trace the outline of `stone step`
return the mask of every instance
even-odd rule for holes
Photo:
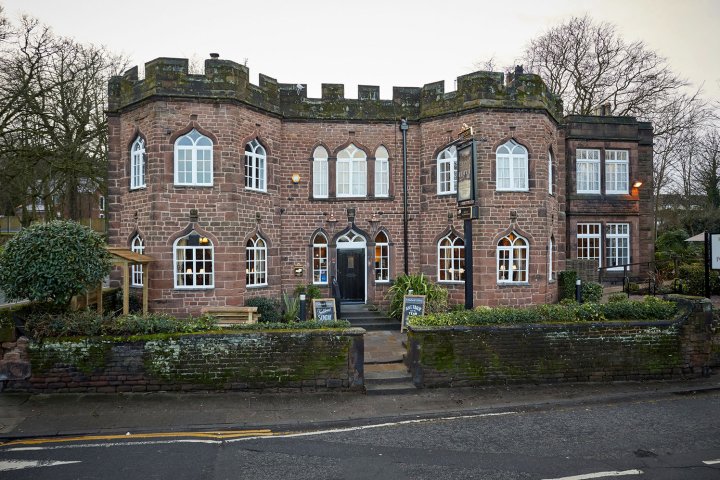
[[[407,393],[416,391],[417,389],[412,382],[412,378],[406,367],[403,363],[395,362],[392,363],[365,365],[365,381],[366,393],[372,395],[383,395]]]
[[[392,395],[412,393],[417,393],[417,388],[410,382],[397,382],[399,383],[385,384],[380,384],[370,385],[366,384],[366,395]]]

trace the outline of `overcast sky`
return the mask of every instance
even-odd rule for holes
[[[52,26],[56,34],[103,46],[128,56],[134,66],[158,57],[182,57],[201,61],[216,51],[224,58],[249,65],[253,84],[261,72],[285,83],[307,83],[310,97],[319,97],[321,83],[345,83],[345,97],[355,98],[358,84],[381,86],[381,98],[391,98],[393,86],[418,86],[440,80],[446,81],[446,91],[454,90],[454,78],[474,70],[474,64],[493,57],[500,67],[513,65],[529,40],[571,16],[589,13],[592,17],[617,24],[619,32],[627,41],[639,39],[667,58],[673,69],[699,87],[702,83],[706,97],[720,100],[720,0],[515,0],[511,1],[365,0],[348,1],[213,0],[120,0],[0,0],[13,21],[25,12]]]

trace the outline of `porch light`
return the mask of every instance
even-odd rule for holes
[[[299,184],[301,176],[297,173],[293,173],[291,177],[292,183],[295,184]]]
[[[633,188],[640,188],[643,184],[644,183],[640,180],[635,180],[633,184]]]

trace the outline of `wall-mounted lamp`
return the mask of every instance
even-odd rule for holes
[[[304,265],[300,264],[295,264],[293,267],[293,272],[295,277],[302,277],[304,273]]]
[[[293,184],[299,184],[301,178],[299,174],[297,173],[293,173],[291,177],[291,180]]]
[[[331,212],[329,217],[327,220],[328,223],[334,226],[334,224],[336,224],[338,220],[335,217],[333,212]]]
[[[635,180],[633,184],[633,188],[640,188],[643,184],[644,183],[640,180]]]

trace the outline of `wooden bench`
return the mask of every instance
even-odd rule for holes
[[[244,306],[212,306],[210,307],[204,307],[201,309],[201,313],[211,315],[218,319],[218,325],[221,326],[237,324],[250,324],[257,323],[261,315],[257,313],[258,307]]]

